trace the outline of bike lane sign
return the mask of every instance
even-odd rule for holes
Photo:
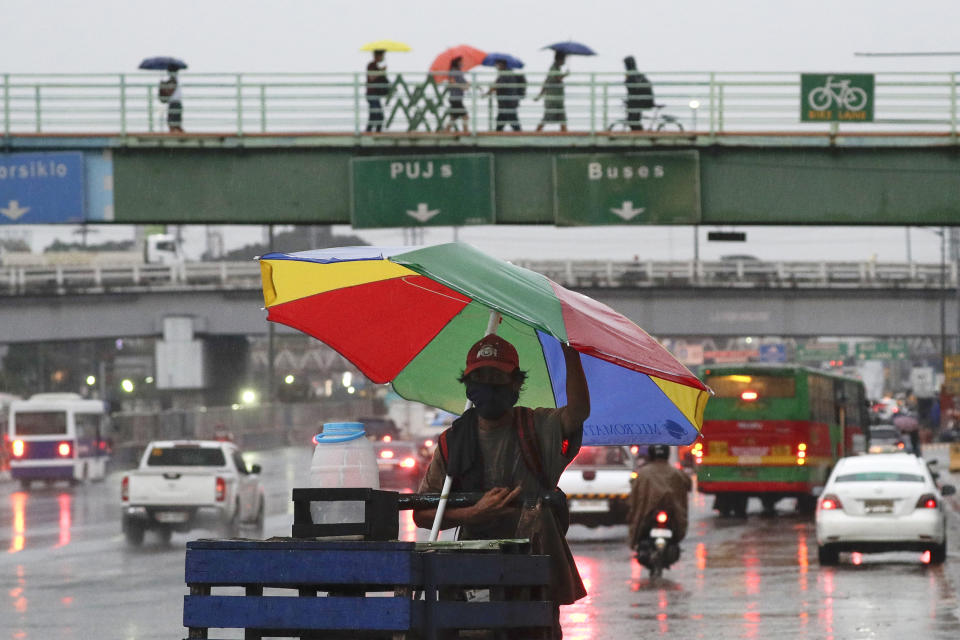
[[[801,74],[801,122],[872,122],[874,117],[874,74],[862,74],[836,73],[834,74]]]

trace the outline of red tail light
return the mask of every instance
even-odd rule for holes
[[[938,502],[936,498],[933,494],[923,494],[918,500],[916,504],[916,508],[921,508],[936,509],[938,506]]]
[[[23,457],[25,453],[25,445],[24,441],[20,440],[15,440],[12,442],[11,451],[13,456],[17,458]]]
[[[61,442],[58,444],[57,451],[58,455],[62,457],[68,457],[71,455],[72,449],[70,442]]]
[[[391,442],[392,440],[392,436],[388,435],[384,435],[382,439],[384,443],[385,442]]]
[[[380,451],[380,457],[386,459],[392,459],[394,456],[394,452],[391,450],[387,449]]]
[[[416,463],[415,459],[411,457],[407,457],[401,462],[400,466],[404,468],[411,468],[415,467]]]
[[[424,446],[430,448],[428,447],[432,447],[435,444],[433,440],[431,439],[426,439],[428,440],[424,441]]]
[[[757,400],[759,396],[758,392],[751,390],[746,390],[741,393],[741,400],[748,402],[752,402]]]
[[[820,509],[825,511],[828,510],[837,510],[842,508],[842,503],[836,495],[830,494],[823,496],[820,503]]]
[[[216,501],[221,502],[226,499],[226,480],[221,477],[216,477]]]
[[[660,524],[665,524],[668,520],[668,516],[667,512],[663,511],[659,511],[656,515],[656,521]]]
[[[902,442],[897,442],[897,445],[896,445],[898,449],[904,449],[905,447],[905,443],[901,441]]]
[[[129,501],[129,476],[123,476],[121,483],[121,501],[125,502]]]

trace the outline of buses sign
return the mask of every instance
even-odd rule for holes
[[[874,76],[870,74],[801,74],[801,122],[812,122],[836,121],[841,122],[872,122],[874,117]]]

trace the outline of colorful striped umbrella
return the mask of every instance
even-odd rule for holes
[[[521,368],[529,373],[519,403],[530,407],[556,407],[565,405],[565,366],[560,343],[567,343],[580,352],[591,395],[591,414],[584,427],[584,444],[689,444],[698,434],[709,389],[656,341],[628,319],[595,300],[566,289],[539,274],[490,257],[465,244],[455,243],[424,247],[347,247],[286,254],[273,252],[260,258],[263,290],[269,320],[291,326],[321,340],[343,355],[375,383],[391,382],[400,396],[459,414],[464,410],[465,390],[459,381],[469,347],[487,332],[491,312],[498,312],[503,319],[496,332],[517,347]]]

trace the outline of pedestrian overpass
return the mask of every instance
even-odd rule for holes
[[[572,74],[565,80],[568,133],[532,131],[542,109],[528,98],[519,109],[525,132],[493,132],[496,104],[483,94],[494,75],[474,71],[466,100],[472,129],[458,133],[437,132],[445,122],[445,88],[420,74],[395,74],[386,133],[366,134],[362,72],[322,74],[182,74],[185,134],[166,134],[156,75],[134,74],[0,76],[0,122],[4,147],[0,155],[0,223],[261,224],[352,224],[355,228],[441,226],[476,224],[614,225],[953,225],[960,219],[957,76],[951,73],[810,74],[777,73],[648,72],[658,101],[683,129],[622,131],[623,72]],[[543,74],[526,73],[534,91]],[[854,91],[862,91],[866,101],[851,100]]]

